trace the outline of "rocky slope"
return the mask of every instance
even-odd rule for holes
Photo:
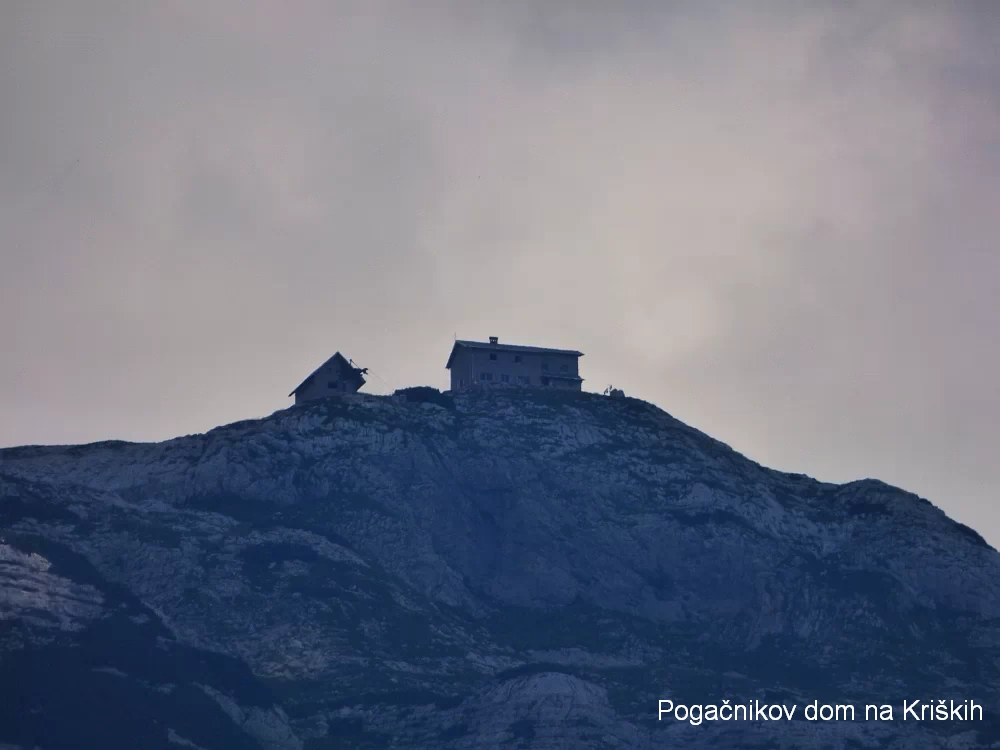
[[[976,534],[924,500],[871,479],[838,486],[768,470],[642,401],[583,394],[502,390],[453,396],[415,388],[407,397],[347,396],[157,444],[102,443],[72,447],[24,447],[0,451],[0,748],[275,748],[651,748],[670,747],[959,748],[1000,747],[1000,556]],[[659,698],[687,704],[764,701],[804,707],[810,701],[894,705],[894,721],[657,721]],[[983,706],[983,721],[903,721],[901,704],[913,700],[973,699]]]

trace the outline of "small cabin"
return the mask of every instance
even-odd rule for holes
[[[358,368],[338,351],[299,384],[297,388],[290,393],[289,397],[294,396],[296,404],[315,399],[346,393],[352,394],[357,392],[366,382],[364,376],[367,372],[367,368]]]
[[[528,387],[548,387],[581,391],[583,379],[579,375],[579,357],[584,356],[580,351],[499,343],[498,337],[493,336],[486,342],[456,340],[445,368],[450,370],[451,390],[455,391],[474,386],[506,385]]]

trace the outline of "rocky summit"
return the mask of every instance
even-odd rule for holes
[[[561,750],[675,748],[1000,748],[1000,556],[981,537],[921,498],[871,479],[840,485],[769,470],[641,400],[577,393],[500,389],[454,394],[416,387],[390,396],[343,396],[305,404],[269,416],[155,444],[110,442],[68,447],[23,447],[0,450],[0,746],[6,750],[122,749],[521,748]],[[912,704],[980,706],[981,717],[905,712]],[[813,703],[856,715],[806,717]],[[866,716],[866,705],[889,708],[889,714]]]

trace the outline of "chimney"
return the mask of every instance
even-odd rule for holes
[[[494,336],[490,336],[489,339],[490,344],[495,345],[498,343],[498,337]]]

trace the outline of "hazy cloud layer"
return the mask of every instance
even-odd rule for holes
[[[918,492],[1000,543],[997,492],[1000,236],[1000,6],[990,2],[946,3],[373,3],[7,3],[0,12],[0,316],[0,444],[160,439],[283,408],[288,391],[337,348],[394,385],[447,385],[444,365],[454,335],[580,348],[587,388],[623,387],[768,465],[838,482],[871,475]],[[389,390],[373,377],[369,391]]]

